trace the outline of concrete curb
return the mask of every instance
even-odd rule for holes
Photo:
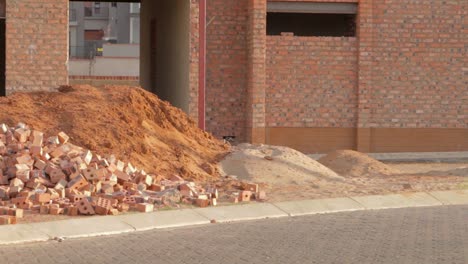
[[[313,214],[329,213],[362,210],[366,209],[365,207],[352,199],[344,197],[346,198],[319,199],[315,200],[294,201],[274,203],[275,206],[288,213],[289,216],[297,216]]]
[[[429,192],[430,196],[431,195],[438,200],[444,205],[459,205],[468,204],[468,190],[460,190],[456,191],[439,191]]]
[[[134,214],[125,215],[117,216],[118,219],[133,227],[137,231],[142,231],[154,229],[168,228],[209,224],[210,220],[206,217],[202,216],[191,209],[186,209],[184,210],[180,210],[162,211],[143,214],[138,213]]]
[[[382,195],[351,197],[271,203],[257,203],[228,206],[178,210],[164,211],[142,214],[134,214],[85,218],[39,223],[0,226],[0,245],[45,241],[57,238],[72,238],[98,236],[124,233],[137,231],[209,224],[212,219],[218,222],[229,222],[271,218],[306,215],[332,213],[350,211],[429,206],[458,205],[468,204],[468,190],[457,190],[455,191],[441,191]]]
[[[216,222],[228,222],[248,220],[252,220],[270,218],[284,217],[288,216],[288,213],[269,203],[253,203],[251,204],[246,204],[235,206],[213,207],[195,209],[193,210],[210,220],[216,220]]]
[[[384,195],[363,196],[355,197],[350,197],[355,201],[365,207],[365,209],[383,209],[398,208],[411,207],[434,206],[443,205],[443,203],[435,198],[429,194],[424,192],[417,193],[396,194]]]
[[[28,225],[36,231],[47,235],[50,239],[59,238],[76,238],[93,236],[110,235],[135,231],[135,228],[116,217],[108,216],[84,218],[47,222],[33,223]]]

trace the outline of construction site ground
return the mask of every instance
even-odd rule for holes
[[[88,86],[61,87],[57,92],[43,93],[18,93],[0,100],[0,122],[13,127],[19,123],[24,123],[34,130],[45,132],[45,139],[62,131],[69,135],[72,143],[105,157],[114,156],[125,163],[132,164],[152,176],[153,182],[163,182],[177,175],[206,189],[216,188],[219,193],[217,206],[237,203],[235,198],[241,194],[245,183],[258,184],[260,191],[266,191],[266,199],[258,199],[259,192],[255,191],[251,194],[259,200],[270,202],[416,192],[468,189],[468,157],[450,163],[434,162],[423,162],[414,153],[417,162],[403,162],[405,154],[379,155],[385,159],[385,163],[363,153],[349,150],[341,150],[318,156],[309,156],[287,147],[245,144],[229,146],[211,135],[197,128],[196,124],[183,112],[160,100],[156,96],[137,87],[119,86],[110,86],[99,88]],[[49,215],[25,210],[23,218],[18,219],[18,223],[26,223],[59,220],[85,216]],[[173,203],[174,207],[159,205],[158,210],[195,207],[195,197],[190,197],[183,203]],[[9,174],[5,165],[4,175]]]
[[[414,156],[407,162],[380,162],[362,153],[351,151],[337,151],[345,154],[344,157],[331,153],[328,163],[323,161],[329,167],[317,167],[314,159],[294,150],[282,147],[259,145],[242,144],[235,148],[234,153],[228,156],[220,164],[221,169],[226,175],[235,174],[239,179],[252,181],[260,184],[268,194],[268,201],[275,202],[281,201],[328,198],[399,193],[468,189],[468,156],[460,158],[449,163],[434,162],[426,158],[424,162],[411,162],[411,160],[422,160]],[[443,160],[445,155],[434,153],[432,160]],[[341,178],[337,179],[329,177],[329,169],[333,170]],[[405,157],[404,152],[400,156]],[[325,157],[323,154],[318,157]]]

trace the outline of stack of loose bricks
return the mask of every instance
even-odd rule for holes
[[[181,196],[180,202],[194,204],[200,207],[215,206],[219,197],[218,190],[214,188],[203,189],[192,182],[188,182],[175,174],[167,178],[148,174],[143,170],[139,170],[130,163],[125,163],[117,159],[111,154],[108,159],[69,143],[69,137],[63,132],[45,139],[42,132],[30,129],[24,124],[20,123],[15,127],[9,127],[4,124],[0,125],[0,224],[14,224],[18,218],[23,217],[23,210],[55,215],[64,214],[72,216],[81,215],[115,215],[132,209],[142,212],[152,212],[156,207],[171,206],[171,200],[165,194],[177,190]],[[258,184],[242,183],[243,191],[231,195],[231,202],[250,201],[250,197],[256,197],[259,201],[265,199],[265,192],[258,192]]]

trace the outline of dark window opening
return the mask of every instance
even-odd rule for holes
[[[89,6],[85,6],[84,9],[84,13],[85,17],[91,17],[93,14],[92,7]]]
[[[94,5],[94,13],[96,14],[100,14],[101,12],[100,13],[101,9],[101,5],[100,2],[95,2]]]
[[[281,35],[282,32],[292,33],[296,36],[323,36],[338,37],[343,36],[348,37],[352,37],[356,35],[356,14],[325,14],[303,13],[277,13],[269,12],[267,15],[267,35]]]

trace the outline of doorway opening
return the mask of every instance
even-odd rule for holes
[[[190,33],[190,0],[141,0],[85,2],[70,0],[69,38],[70,48],[69,77],[71,83],[82,83],[88,79],[94,81],[93,85],[114,83],[121,84],[139,85],[143,88],[154,93],[160,98],[187,112],[189,108]],[[93,75],[99,78],[93,80]]]

